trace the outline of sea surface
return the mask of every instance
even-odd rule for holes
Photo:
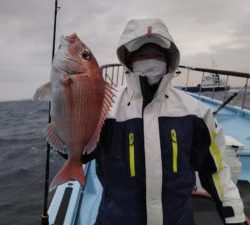
[[[0,102],[0,190],[0,225],[35,225],[40,224],[40,218],[43,211],[44,183],[45,170],[46,152],[46,140],[44,134],[48,119],[48,103],[36,103],[29,100],[23,101]],[[57,153],[52,151],[50,158],[50,181],[63,164],[64,160]],[[242,95],[233,101],[240,106],[242,102]],[[245,105],[250,109],[250,94],[248,94]],[[223,93],[216,93],[215,98],[223,99]],[[49,199],[53,196],[52,192]],[[228,93],[228,97],[232,93]]]
[[[48,104],[35,103],[30,100],[25,101],[0,102],[0,189],[0,225],[35,225],[40,224],[40,218],[43,211],[44,180],[45,172],[46,150],[46,140],[44,134],[44,130],[47,124],[48,110]],[[51,180],[63,163],[64,160],[56,153],[52,152],[50,159],[50,167],[51,169],[50,178]]]

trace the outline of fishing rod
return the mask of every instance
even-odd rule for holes
[[[49,225],[49,216],[47,210],[48,212],[48,204],[49,186],[49,173],[50,169],[49,167],[50,155],[50,151],[51,147],[49,142],[47,141],[46,161],[45,174],[44,193],[44,204],[43,213],[41,216],[41,225]],[[58,0],[55,0],[54,17],[54,23],[53,36],[52,53],[52,57],[51,61],[53,62],[54,55],[55,51],[56,29],[57,15],[57,13],[60,8],[59,6],[58,8]],[[51,103],[49,100],[48,119],[48,123],[52,122],[51,121],[51,117],[50,113],[51,107]]]
[[[234,93],[226,100],[213,112],[214,117],[221,109],[222,109],[233,99],[236,97],[245,86],[244,84],[238,91]]]

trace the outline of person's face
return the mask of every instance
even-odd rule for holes
[[[155,46],[146,46],[144,47],[143,47],[133,54],[132,58],[131,59],[131,63],[138,61],[150,59],[155,59],[166,62],[166,57],[164,53],[164,52],[159,49],[154,47]]]

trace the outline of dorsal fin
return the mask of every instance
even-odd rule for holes
[[[97,126],[93,134],[91,139],[87,145],[85,147],[83,152],[85,152],[88,154],[93,151],[96,147],[97,143],[99,140],[101,129],[103,125],[107,115],[110,109],[112,104],[114,101],[113,99],[115,95],[114,94],[112,90],[116,90],[110,86],[111,85],[105,82],[105,90],[103,103],[102,108]]]

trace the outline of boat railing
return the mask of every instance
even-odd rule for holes
[[[196,67],[192,67],[180,65],[176,73],[176,77],[171,84],[187,92],[190,85],[196,85],[197,89],[196,93],[200,96],[205,96],[225,102],[229,97],[236,93],[237,93],[233,99],[229,104],[234,105],[241,107],[241,109],[250,109],[250,81],[249,83],[250,74],[248,73],[239,72],[223,70],[202,68]],[[113,64],[106,64],[102,66],[103,76],[105,80],[113,86],[116,87],[126,84],[125,75],[127,72],[125,67],[118,63]],[[220,90],[218,92],[218,86],[214,85],[208,91],[204,91],[202,85],[204,81],[205,76],[211,75],[215,85],[218,81],[218,78],[225,86],[220,86]],[[185,74],[183,75],[179,76],[181,74]]]
[[[245,108],[250,109],[250,86],[249,82],[250,74],[248,73],[239,72],[224,70],[212,69],[193,67],[191,67],[180,65],[179,68],[183,73],[186,69],[186,78],[185,91],[189,86],[190,75],[196,75],[195,78],[197,82],[199,75],[201,79],[200,85],[201,84],[206,74],[212,74],[213,79],[220,79],[224,85],[219,92],[216,90],[217,86],[215,85],[208,91],[202,91],[202,85],[198,86],[200,87],[197,93],[200,97],[202,95],[215,99],[223,101],[223,102],[227,100],[232,94],[237,93],[237,97],[233,101],[235,105],[239,106],[243,109]],[[194,76],[191,77],[194,78]]]
[[[125,82],[125,77],[126,69],[122,65],[118,63],[113,63],[115,64],[106,64],[101,67],[102,68],[103,76],[105,81],[111,84],[112,87],[116,87],[124,85],[126,81]]]

